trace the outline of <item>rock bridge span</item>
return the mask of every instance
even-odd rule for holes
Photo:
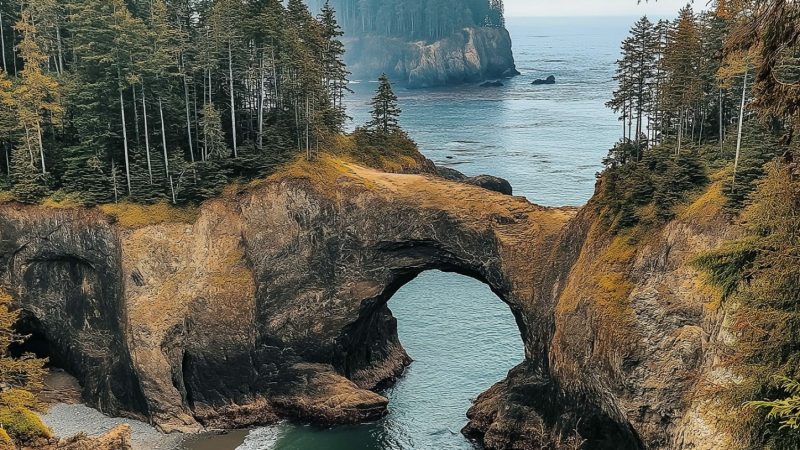
[[[637,438],[614,405],[581,392],[569,393],[549,371],[549,349],[554,327],[555,286],[559,275],[559,236],[577,210],[544,208],[517,198],[425,175],[388,174],[326,158],[317,165],[305,165],[203,205],[192,221],[129,226],[96,210],[0,205],[0,280],[50,346],[51,354],[82,381],[85,399],[107,413],[144,416],[166,431],[195,431],[205,427],[242,427],[286,418],[330,424],[366,421],[386,413],[387,400],[371,390],[401,374],[409,359],[398,340],[395,321],[386,305],[395,292],[423,271],[434,269],[461,273],[486,283],[512,310],[525,346],[526,360],[479,399],[465,432],[498,448],[511,448],[526,431],[508,429],[509,421],[543,424],[556,437],[582,422],[582,435],[599,444],[592,448],[637,448]]]

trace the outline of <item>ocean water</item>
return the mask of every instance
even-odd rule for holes
[[[503,88],[482,88],[476,85],[445,89],[397,90],[403,112],[401,122],[426,155],[436,163],[457,169],[469,175],[490,174],[509,179],[517,193],[536,203],[551,206],[584,204],[591,196],[601,159],[621,134],[615,115],[603,106],[613,90],[612,76],[619,46],[634,18],[509,18],[508,23],[520,76],[506,82]],[[348,450],[471,449],[475,447],[459,433],[467,421],[465,414],[473,399],[499,380],[523,359],[522,343],[511,312],[484,284],[459,275],[428,271],[401,289],[388,304],[399,321],[400,340],[415,361],[401,380],[384,394],[390,399],[390,414],[379,422],[357,426],[326,429],[289,424],[265,427],[220,438],[195,439],[186,447],[195,450]],[[368,80],[358,80],[351,86],[356,92],[348,98],[349,113],[353,118],[352,126],[367,121],[368,103],[376,84]],[[533,86],[532,80],[556,75],[557,85]]]

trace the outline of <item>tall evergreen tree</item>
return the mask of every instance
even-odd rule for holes
[[[44,144],[44,125],[49,120],[57,121],[63,112],[60,102],[59,86],[57,80],[45,73],[42,69],[48,58],[40,49],[35,39],[37,29],[33,24],[30,12],[24,11],[21,21],[15,26],[22,36],[22,40],[19,46],[19,52],[25,68],[19,73],[20,80],[13,94],[15,100],[18,118],[25,131],[25,144],[29,149],[36,148],[39,156],[41,172],[47,173]]]
[[[401,130],[399,123],[399,118],[401,111],[398,105],[398,98],[393,91],[390,80],[384,73],[379,79],[379,83],[376,94],[370,103],[371,107],[371,119],[367,124],[367,129],[380,135],[387,135]]]

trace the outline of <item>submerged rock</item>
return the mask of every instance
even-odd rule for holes
[[[504,85],[505,84],[500,81],[486,81],[479,86],[482,87],[503,87]]]
[[[551,85],[556,83],[556,79],[555,76],[551,75],[544,79],[539,79],[535,80],[530,84],[535,85]]]

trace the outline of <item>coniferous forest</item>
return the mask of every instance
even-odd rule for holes
[[[435,40],[448,36],[465,27],[504,27],[504,9],[503,0],[333,0],[329,3],[338,11],[343,29],[348,34],[375,34],[406,39]],[[312,7],[319,10],[325,5],[326,0],[310,0]]]
[[[47,196],[70,197],[88,205],[125,200],[144,203],[197,201],[216,195],[229,180],[264,176],[277,164],[299,153],[312,154],[325,135],[340,133],[346,116],[342,102],[348,74],[342,60],[344,49],[338,39],[341,34],[333,9],[325,6],[315,18],[301,0],[290,0],[285,6],[278,0],[249,1],[235,0],[198,1],[148,0],[1,0],[0,5],[0,34],[2,46],[0,85],[0,190],[10,190],[17,201],[36,202]]]

